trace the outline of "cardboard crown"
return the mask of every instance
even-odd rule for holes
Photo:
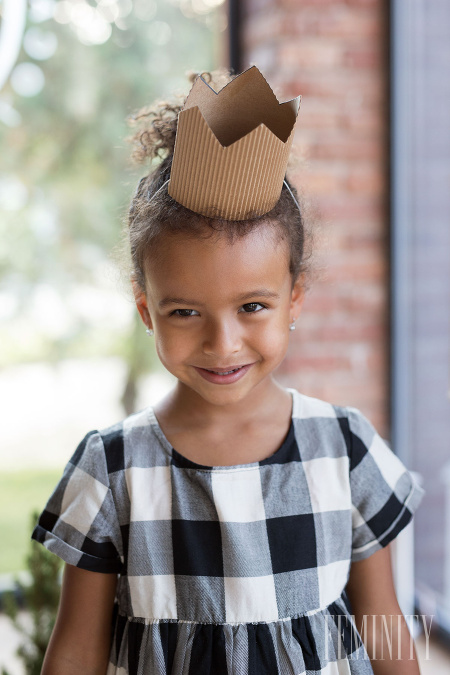
[[[179,115],[175,147],[168,191],[171,197],[184,206],[199,214],[231,220],[242,220],[267,213],[274,207],[280,196],[284,179],[301,97],[280,104],[266,80],[254,65],[233,80],[217,93],[199,76],[195,82]]]

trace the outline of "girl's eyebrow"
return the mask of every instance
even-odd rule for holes
[[[162,299],[158,304],[159,308],[163,308],[169,305],[173,304],[180,305],[178,304],[203,307],[204,304],[196,300],[170,296]],[[248,292],[236,298],[237,303],[245,300],[257,297],[274,298],[276,299],[280,297],[278,293],[265,288],[261,288],[250,292]]]
[[[196,302],[198,301],[192,300],[184,299],[180,297],[166,297],[159,301],[158,305],[161,309],[172,304],[193,305],[202,306],[202,303]]]
[[[261,288],[244,294],[236,299],[238,301],[242,301],[256,297],[260,297],[271,298],[279,299],[280,295],[274,291],[265,288]]]

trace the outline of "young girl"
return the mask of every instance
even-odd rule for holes
[[[178,379],[173,390],[153,408],[146,408],[110,428],[88,433],[77,449],[40,518],[32,537],[66,561],[59,612],[43,669],[45,675],[143,674],[188,675],[419,674],[407,627],[398,605],[393,585],[389,544],[410,520],[424,492],[358,409],[334,405],[279,386],[272,373],[285,357],[290,333],[299,317],[304,295],[304,224],[294,189],[285,181],[274,207],[263,215],[240,220],[204,216],[179,204],[168,192],[180,106],[167,105],[145,113],[148,125],[139,138],[142,156],[164,159],[140,184],[131,204],[128,226],[133,267],[132,282],[137,307],[165,368]]]

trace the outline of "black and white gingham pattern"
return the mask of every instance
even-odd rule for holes
[[[119,573],[115,638],[109,673],[145,672],[161,673],[295,673],[310,672],[371,673],[370,662],[359,657],[352,669],[330,670],[366,652],[357,643],[338,660],[335,616],[348,613],[344,593],[351,561],[361,560],[387,544],[407,525],[425,493],[359,410],[338,407],[293,391],[293,415],[288,435],[278,452],[260,463],[230,467],[204,467],[189,461],[173,449],[163,434],[151,409],[147,409],[104,431],[89,433],[73,455],[32,536],[69,563],[93,571]],[[213,644],[207,653],[217,655],[209,670],[201,670],[205,645]],[[331,619],[332,628],[324,632],[325,619]],[[313,663],[307,653],[313,648]],[[153,660],[153,667],[141,665]]]

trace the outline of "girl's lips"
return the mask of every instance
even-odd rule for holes
[[[216,373],[206,369],[194,366],[195,370],[205,379],[210,382],[217,384],[227,384],[232,383],[238,380],[245,375],[246,372],[250,369],[253,364],[252,363],[240,367],[235,371],[225,375],[225,374]]]

